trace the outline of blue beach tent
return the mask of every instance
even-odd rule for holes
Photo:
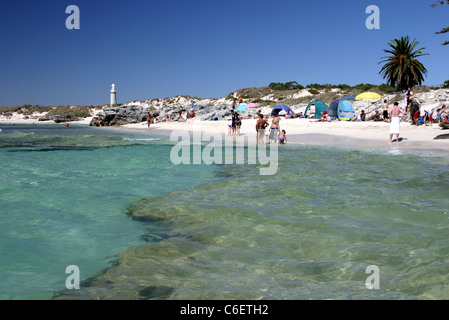
[[[337,119],[338,117],[338,107],[340,100],[336,100],[329,105],[328,114],[331,118],[332,119]]]
[[[340,100],[339,104],[338,105],[338,118],[342,121],[351,121],[356,115],[355,111],[352,105],[349,101],[345,100]]]
[[[323,111],[327,111],[328,109],[327,105],[322,101],[318,100],[313,100],[315,101],[310,102],[306,109],[306,110],[304,113],[304,117],[307,118],[307,115],[312,106],[315,106],[315,114],[314,119],[318,119],[322,117],[323,113]]]
[[[284,110],[286,112],[291,111],[293,113],[292,109],[288,106],[283,104],[280,104],[273,108],[272,113],[272,114],[277,113],[275,114],[280,114],[278,113]]]
[[[333,119],[338,119],[342,121],[348,121],[352,120],[355,116],[355,111],[352,105],[349,101],[340,99],[341,100],[337,100],[330,104],[328,112],[329,116]]]

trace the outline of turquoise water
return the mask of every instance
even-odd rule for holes
[[[275,176],[260,176],[258,165],[172,165],[169,158],[172,145],[162,138],[144,133],[131,133],[82,127],[71,128],[73,133],[52,127],[24,128],[2,126],[0,137],[1,180],[0,239],[1,268],[0,297],[4,299],[48,298],[79,299],[449,299],[447,268],[449,263],[449,160],[444,152],[408,151],[393,148],[371,149],[301,146],[282,146],[279,153],[279,170]],[[72,264],[79,265],[84,282],[80,290],[65,290],[65,267]],[[365,283],[369,275],[365,269],[373,264],[380,269],[379,289],[368,290]]]
[[[193,168],[187,173],[183,167],[173,167],[169,158],[170,148],[159,142],[161,138],[134,134],[119,134],[115,131],[81,126],[72,126],[68,128],[53,125],[23,126],[1,126],[0,141],[0,288],[0,299],[49,299],[56,292],[65,288],[65,268],[70,265],[78,265],[83,280],[91,277],[110,266],[115,254],[132,246],[138,245],[146,229],[145,224],[134,221],[125,215],[126,207],[132,202],[149,195],[162,195],[170,191],[186,188],[214,179],[213,167]]]

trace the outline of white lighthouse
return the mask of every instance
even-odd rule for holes
[[[116,105],[117,104],[116,95],[115,84],[112,84],[111,90],[110,93],[110,106],[112,107]]]

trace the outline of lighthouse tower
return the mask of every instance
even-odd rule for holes
[[[112,84],[111,90],[110,93],[110,106],[112,107],[116,105],[117,104],[116,95],[115,84]]]

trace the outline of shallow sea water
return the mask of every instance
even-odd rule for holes
[[[67,132],[55,132],[54,128],[22,129],[2,126],[0,137],[1,180],[0,239],[1,268],[0,297],[5,299],[284,299],[449,299],[447,268],[449,261],[449,161],[446,153],[395,149],[359,149],[343,147],[283,146],[279,151],[279,169],[275,176],[260,176],[258,165],[172,165],[169,157],[173,144],[165,138],[142,133],[127,133],[82,127],[74,128],[74,136],[66,137]],[[72,264],[79,265],[83,282],[80,290],[65,290],[65,267]],[[380,289],[368,290],[365,283],[370,274],[365,269],[373,265],[378,267]]]

